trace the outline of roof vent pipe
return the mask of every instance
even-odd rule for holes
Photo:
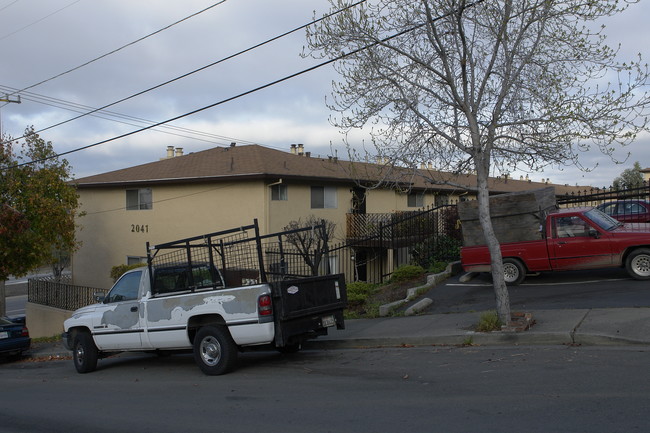
[[[174,156],[174,146],[167,146],[167,158],[173,158]]]
[[[183,148],[179,147],[178,146],[175,150],[175,156],[177,157],[179,156],[183,156]]]

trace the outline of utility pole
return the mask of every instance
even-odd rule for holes
[[[0,283],[0,316],[6,315],[6,283],[3,279]],[[21,103],[20,96],[16,96],[12,98],[12,96],[4,93],[4,96],[0,95],[0,102],[4,102],[4,104],[0,105],[0,109],[5,105],[12,103]],[[2,131],[2,127],[1,112],[0,113],[0,148],[2,147],[3,137]]]
[[[2,105],[1,104],[0,109],[5,105],[9,104],[10,103],[21,103],[21,100],[19,95],[12,97],[12,95],[6,94],[3,95],[5,96],[0,96],[0,102],[6,103]],[[0,113],[0,143],[2,140],[3,135],[2,132],[2,125],[1,110]]]

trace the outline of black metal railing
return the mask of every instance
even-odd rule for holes
[[[70,280],[66,278],[62,278],[57,280],[52,277],[41,277],[28,279],[28,302],[71,311],[97,302],[94,297],[98,294],[106,294],[109,290],[83,286],[79,286],[70,284]]]
[[[591,188],[578,191],[557,198],[559,206],[596,206],[610,201],[621,200],[631,200],[635,199],[642,200],[650,200],[650,181],[645,181],[637,186],[628,188],[617,188],[613,187],[605,188]]]
[[[348,214],[346,222],[346,241],[331,247],[327,258],[330,271],[337,273],[345,273],[347,281],[364,281],[378,283],[385,281],[397,267],[407,264],[417,264],[426,268],[433,261],[454,261],[459,259],[459,250],[461,243],[461,232],[457,223],[458,217],[455,203],[441,206],[433,206],[417,211],[396,212],[391,214]]]

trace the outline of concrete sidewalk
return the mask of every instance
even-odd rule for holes
[[[473,327],[477,324],[481,313],[444,314],[355,320],[346,321],[346,330],[331,330],[329,335],[308,342],[305,346],[309,348],[347,348],[377,346],[428,345],[460,345],[465,344],[488,345],[557,345],[568,344],[591,345],[609,345],[650,344],[650,308],[614,308],[609,309],[557,310],[532,311],[534,325],[528,330],[519,332],[503,331],[485,333],[473,331]]]
[[[535,324],[528,330],[519,332],[503,331],[485,333],[472,331],[473,327],[477,324],[481,313],[443,314],[351,320],[346,321],[346,330],[331,329],[328,336],[309,341],[304,344],[304,349],[337,349],[388,346],[457,345],[471,344],[482,345],[650,345],[650,308],[613,308],[608,309],[556,310],[531,311]],[[59,358],[71,356],[71,352],[65,349],[62,342],[54,343],[34,343],[30,354],[32,358]]]

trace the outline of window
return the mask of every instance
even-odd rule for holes
[[[408,207],[422,207],[424,204],[424,193],[420,192],[412,192],[408,194],[407,203]]]
[[[138,271],[124,274],[113,287],[103,302],[108,303],[117,302],[130,300],[134,300],[138,298],[139,287],[142,274],[142,271]]]
[[[126,190],[126,210],[145,210],[152,209],[152,192],[151,188],[143,188],[139,189],[132,189]]]
[[[127,266],[137,265],[142,263],[146,264],[147,262],[147,257],[131,256],[127,256]]]
[[[219,271],[214,267],[207,264],[199,264],[192,266],[190,277],[187,266],[173,266],[157,268],[154,272],[154,285],[153,292],[155,295],[195,289],[223,287],[223,283]]]
[[[327,186],[326,187],[318,186],[311,186],[311,208],[314,209],[333,208],[337,208],[337,201],[336,188]]]
[[[271,199],[275,201],[284,201],[288,200],[287,187],[287,185],[280,184],[276,184],[271,186]]]
[[[616,211],[617,203],[613,202],[614,203],[609,203],[603,206],[601,209],[606,214],[611,216],[617,213]]]
[[[557,237],[563,238],[564,237],[582,237],[589,236],[589,227],[586,222],[577,216],[573,216],[569,217],[560,217],[556,219],[557,225]]]

